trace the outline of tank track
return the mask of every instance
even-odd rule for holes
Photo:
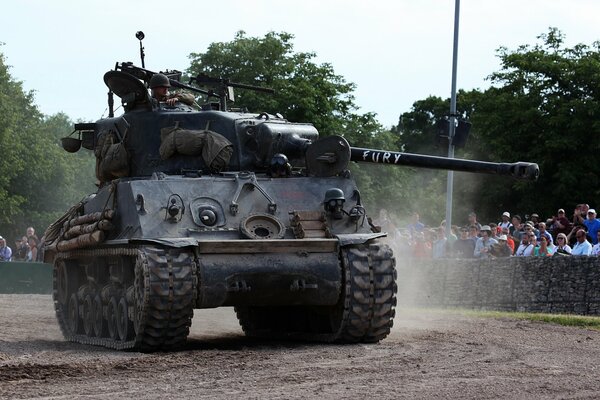
[[[198,288],[196,263],[192,252],[182,249],[147,247],[128,247],[85,250],[60,253],[55,256],[53,277],[54,283],[53,297],[58,323],[66,340],[84,344],[101,346],[118,350],[131,350],[150,351],[172,349],[184,343],[189,333]],[[125,269],[135,269],[125,271],[125,282],[115,282],[113,278],[94,284],[79,265],[74,265],[82,260],[105,259],[118,257],[125,265]]]
[[[309,307],[297,306],[275,307],[236,307],[236,313],[243,330],[248,336],[277,339],[294,339],[310,341],[345,343],[371,343],[380,341],[388,335],[393,325],[397,293],[395,262],[392,250],[386,245],[375,241],[369,244],[351,245],[341,249],[340,260],[343,270],[343,287],[338,303],[331,307]]]

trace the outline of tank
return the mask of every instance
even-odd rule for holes
[[[203,105],[199,111],[183,103],[168,105],[150,98],[146,85],[152,73],[129,63],[119,63],[103,77],[109,89],[109,117],[92,123],[76,124],[77,137],[62,141],[65,150],[75,152],[81,147],[95,152],[98,191],[74,205],[44,233],[43,260],[53,265],[53,298],[57,319],[66,340],[122,350],[156,351],[174,349],[186,342],[195,309],[233,306],[246,336],[341,343],[376,342],[386,337],[392,327],[396,303],[395,260],[391,249],[380,240],[387,234],[373,223],[361,201],[360,191],[347,167],[350,161],[426,167],[508,175],[533,180],[538,174],[537,165],[528,163],[498,164],[351,147],[342,136],[320,137],[312,124],[290,122],[278,115],[227,110],[227,90],[237,85],[228,81],[214,79],[220,89],[210,92],[220,101]],[[125,112],[116,118],[112,110],[112,92],[120,98]],[[172,79],[172,86],[183,85]]]

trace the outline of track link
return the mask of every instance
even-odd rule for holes
[[[64,336],[67,340],[79,343],[101,346],[118,350],[134,350],[149,351],[173,349],[184,343],[189,333],[198,286],[196,265],[192,252],[184,249],[159,248],[155,247],[141,247],[139,248],[115,248],[84,250],[57,254],[54,264],[54,304],[59,325]],[[125,276],[134,276],[132,280],[115,284],[112,279],[99,285],[90,285],[84,270],[78,265],[78,261],[105,257],[122,257],[134,271]],[[85,303],[88,294],[93,300],[97,296],[102,299],[101,329],[86,333],[83,328],[87,318],[94,319]]]

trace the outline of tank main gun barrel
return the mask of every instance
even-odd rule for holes
[[[506,163],[497,163],[462,159],[448,158],[435,156],[398,152],[377,150],[363,148],[351,147],[350,161],[385,164],[402,165],[433,169],[439,169],[491,174],[504,175],[509,175],[515,178],[527,180],[536,180],[539,175],[539,166],[535,163],[524,162]]]

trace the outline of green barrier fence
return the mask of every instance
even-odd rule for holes
[[[52,265],[44,263],[34,262],[0,262],[0,293],[37,294],[52,294]]]

